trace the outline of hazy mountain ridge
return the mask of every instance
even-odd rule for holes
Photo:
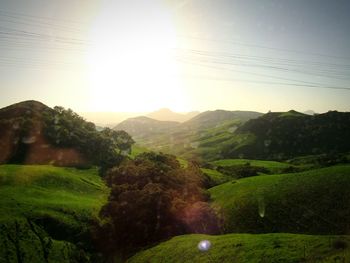
[[[350,151],[350,113],[331,111],[327,113],[310,115],[291,110],[286,112],[270,112],[266,114],[254,112],[217,110],[204,112],[185,122],[171,127],[167,130],[162,130],[152,127],[158,133],[150,133],[143,129],[141,123],[136,124],[139,132],[135,138],[140,144],[151,149],[172,153],[187,158],[193,158],[207,161],[224,158],[249,158],[272,159],[286,159],[309,154],[334,153]],[[156,126],[162,122],[153,122]]]
[[[197,111],[194,111],[186,113],[180,113],[174,112],[169,109],[165,108],[163,108],[156,111],[150,113],[146,115],[148,117],[156,120],[163,121],[170,121],[183,122],[187,121],[196,116],[201,113]]]
[[[141,117],[130,118],[122,122],[114,127],[114,130],[124,130],[131,135],[137,138],[143,138],[148,136],[171,132],[174,128],[179,126],[180,122],[168,121],[163,121],[157,120],[144,116],[139,116]]]

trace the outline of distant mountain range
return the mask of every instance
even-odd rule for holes
[[[159,121],[149,118],[143,117],[127,119],[113,128],[117,130],[121,129],[131,134],[137,142],[150,149],[172,153],[188,158],[206,158],[213,159],[219,157],[221,151],[220,144],[227,140],[231,141],[234,131],[245,122],[249,120],[263,115],[262,113],[247,111],[233,111],[218,110],[214,111],[207,111],[199,114],[187,121],[182,123],[176,122],[169,122]],[[218,147],[205,147],[205,141],[219,142]]]
[[[129,119],[116,126],[115,129],[123,129],[133,135],[136,141],[143,146],[151,149],[179,155],[185,158],[191,158],[208,161],[217,159],[230,158],[273,159],[278,160],[292,158],[297,156],[328,153],[341,153],[350,151],[350,113],[331,111],[326,113],[310,115],[291,110],[287,112],[271,112],[264,114],[256,112],[215,110],[204,112],[183,123],[157,121],[143,118],[141,123],[138,119]]]
[[[249,111],[230,111],[222,110],[208,111],[201,113],[178,114],[165,109],[149,114],[163,119],[167,116],[183,120],[192,115],[196,115],[185,122],[156,120],[147,116],[132,117],[114,126],[114,130],[124,130],[130,134],[138,144],[152,150],[175,154],[184,158],[208,161],[226,158],[272,159],[281,160],[306,155],[329,153],[341,153],[350,152],[350,113],[333,111],[321,114],[310,115],[291,110],[287,112],[270,112],[266,114]],[[96,127],[91,123],[86,122],[72,111],[72,119],[62,120],[58,124],[45,122],[46,115],[51,114],[54,110],[37,101],[25,101],[0,109],[0,163],[9,162],[34,163],[50,163],[69,166],[86,163],[86,154],[82,156],[82,145],[88,144],[94,145],[90,138],[90,133],[98,136],[96,132],[102,127]],[[48,128],[61,139],[57,141],[51,141],[46,137],[45,132]],[[78,146],[71,143],[62,144],[62,140],[86,143]]]

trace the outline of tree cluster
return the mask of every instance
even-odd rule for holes
[[[44,112],[44,133],[46,138],[54,145],[62,147],[73,147],[77,149],[87,157],[88,157],[92,164],[99,165],[103,172],[112,167],[118,164],[123,160],[123,156],[130,153],[131,147],[134,142],[130,135],[123,131],[116,131],[105,127],[102,131],[97,131],[94,123],[85,121],[84,119],[70,109],[67,110],[62,107],[56,106],[53,110],[51,109]]]
[[[113,254],[118,249],[128,251],[145,246],[176,235],[188,233],[206,233],[213,234],[219,232],[218,222],[216,214],[208,204],[209,195],[203,187],[203,177],[197,165],[191,164],[186,168],[182,168],[174,156],[164,154],[148,153],[143,153],[134,160],[124,161],[121,165],[110,170],[105,177],[107,184],[111,187],[111,191],[108,203],[102,208],[100,215],[104,219],[104,223],[95,229],[95,239],[99,247],[107,254]]]

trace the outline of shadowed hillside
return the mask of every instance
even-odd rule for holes
[[[222,150],[222,155],[226,158],[233,158],[278,159],[286,159],[304,155],[330,153],[342,153],[350,151],[350,113],[344,112],[331,111],[326,113],[311,116],[292,111],[281,113],[269,113],[256,119],[250,120],[237,129],[235,133],[240,140],[234,141]]]
[[[118,162],[129,152],[133,141],[129,135],[123,131],[116,131],[106,128],[100,131],[97,131],[95,124],[86,121],[81,117],[70,109],[67,110],[61,107],[57,106],[52,109],[39,102],[33,101],[25,101],[0,109],[0,143],[2,151],[0,153],[0,163],[43,164],[51,164],[63,166],[85,166],[96,164],[103,166],[109,166]]]

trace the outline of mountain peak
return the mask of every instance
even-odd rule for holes
[[[162,108],[158,110],[150,113],[146,115],[146,116],[156,120],[165,121],[169,121],[184,122],[190,119],[199,114],[199,112],[180,113],[174,112],[168,108]]]

